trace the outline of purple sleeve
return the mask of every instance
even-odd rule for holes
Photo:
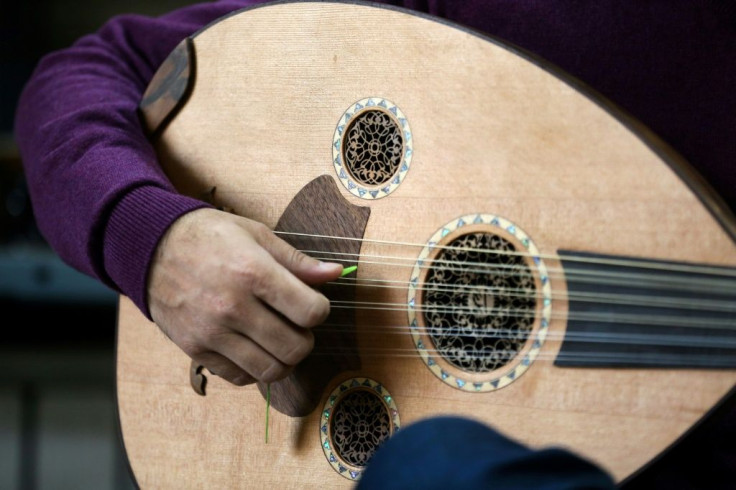
[[[147,85],[156,69],[181,40],[215,19],[235,10],[259,2],[251,0],[229,0],[188,6],[157,18],[129,15],[113,17],[96,33],[83,37],[70,47],[50,54],[42,59],[23,91],[16,112],[15,135],[22,157],[37,223],[47,241],[65,262],[130,297],[148,317],[146,293],[148,266],[160,238],[173,221],[181,215],[206,204],[177,193],[159,167],[152,147],[145,137],[138,119],[137,106]]]

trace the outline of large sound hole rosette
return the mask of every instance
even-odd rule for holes
[[[551,314],[551,290],[546,266],[536,246],[525,232],[506,219],[488,214],[464,215],[448,223],[436,231],[421,251],[412,271],[408,294],[408,321],[415,346],[422,360],[436,377],[453,388],[471,392],[488,392],[507,386],[525,372],[536,358],[547,335]]]

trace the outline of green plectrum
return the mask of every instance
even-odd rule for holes
[[[357,270],[357,265],[355,265],[343,269],[342,274],[341,272],[341,277],[344,277],[353,272],[356,270]]]

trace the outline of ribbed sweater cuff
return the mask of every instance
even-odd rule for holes
[[[110,214],[104,236],[104,263],[106,272],[121,292],[133,301],[149,320],[151,319],[147,298],[147,282],[149,270],[157,245],[170,225],[183,214],[210,205],[202,201],[197,200],[154,186],[143,186],[131,190],[120,200]]]

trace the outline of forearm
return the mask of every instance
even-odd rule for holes
[[[179,41],[213,20],[254,1],[222,1],[186,7],[158,18],[123,16],[113,18],[96,33],[82,38],[70,47],[47,55],[39,64],[24,90],[17,107],[15,133],[23,161],[38,226],[52,247],[67,263],[129,296],[145,311],[145,284],[150,259],[160,238],[173,221],[182,214],[206,204],[179,195],[159,168],[154,150],[141,129],[137,109],[142,94],[155,71]]]

